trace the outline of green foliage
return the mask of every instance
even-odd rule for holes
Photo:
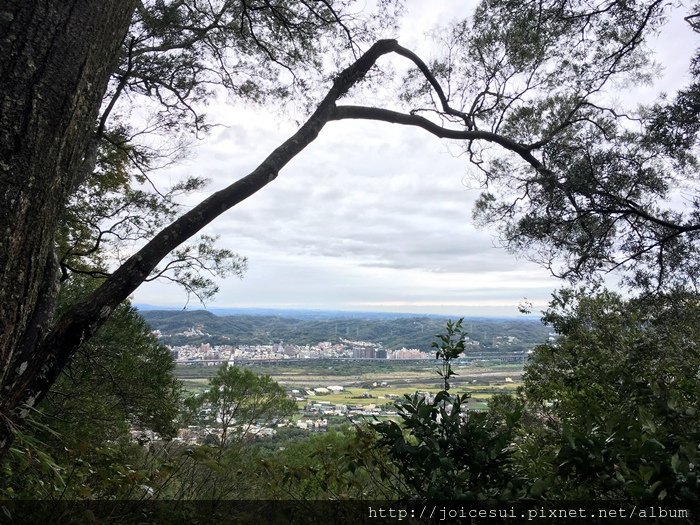
[[[488,499],[615,500],[628,499],[665,502],[698,501],[697,463],[700,452],[700,415],[696,405],[700,395],[700,309],[697,295],[679,291],[661,296],[625,300],[611,291],[558,291],[543,319],[558,335],[557,339],[537,347],[526,368],[525,383],[516,396],[494,396],[486,412],[466,412],[467,395],[450,393],[449,379],[453,376],[450,363],[463,349],[460,323],[449,323],[435,346],[443,365],[440,373],[445,388],[431,400],[415,393],[396,404],[400,421],[382,421],[368,428],[358,428],[358,447],[345,453],[344,469],[361,467],[375,493],[407,499]]]
[[[451,320],[447,320],[446,333],[437,335],[441,343],[433,342],[431,346],[436,349],[436,360],[442,360],[442,369],[438,369],[438,375],[443,378],[444,390],[445,392],[449,391],[449,379],[456,374],[451,367],[451,362],[462,354],[465,349],[465,334],[462,329],[463,319],[459,319],[455,324]]]
[[[222,449],[231,445],[232,441],[239,443],[253,427],[257,423],[263,425],[291,415],[297,410],[296,403],[288,397],[285,390],[269,376],[259,376],[249,370],[231,366],[219,368],[216,375],[209,380],[209,389],[194,400],[193,404],[199,407],[200,412],[199,421],[222,429],[217,443]]]
[[[464,351],[464,334],[461,320],[454,323],[448,321],[445,334],[438,335],[439,342],[434,343],[437,358],[442,360],[442,369],[438,371],[443,380],[444,388],[431,400],[420,394],[406,395],[404,400],[396,403],[400,423],[390,420],[375,424],[372,429],[376,434],[376,447],[386,454],[393,468],[381,470],[385,482],[392,486],[397,496],[402,498],[434,500],[470,500],[514,497],[516,493],[507,468],[509,454],[507,447],[512,437],[519,414],[515,411],[505,419],[495,412],[479,413],[467,411],[468,394],[450,394],[449,380],[454,374],[450,363]]]
[[[386,490],[379,478],[380,468],[386,468],[386,461],[380,455],[375,454],[373,438],[359,430],[345,425],[343,428],[309,436],[288,443],[273,454],[268,454],[262,461],[268,480],[267,484],[270,497],[275,498],[301,500],[370,500],[394,498],[395,494]],[[375,465],[368,469],[373,460]]]
[[[167,428],[166,421],[147,416],[159,406],[156,398],[140,407],[131,403],[129,388],[110,400],[122,416],[107,420],[86,419],[88,413],[98,413],[92,399],[55,404],[53,416],[66,418],[65,427],[50,418],[43,404],[35,415],[31,431],[21,435],[4,466],[3,497],[100,498],[155,498],[220,501],[227,499],[412,499],[497,500],[502,499],[643,500],[667,503],[696,501],[698,492],[697,465],[700,452],[700,417],[696,406],[700,393],[700,309],[697,295],[682,292],[651,298],[625,300],[613,292],[563,290],[556,294],[544,318],[559,338],[537,347],[527,367],[524,387],[514,396],[499,395],[490,399],[488,412],[467,411],[468,394],[452,392],[452,362],[464,352],[463,322],[449,322],[435,343],[443,389],[432,399],[414,393],[396,403],[398,419],[359,425],[311,436],[289,429],[267,442],[244,436],[254,423],[268,423],[296,410],[282,388],[267,377],[233,367],[219,369],[205,393],[184,403],[190,419],[212,428],[212,442],[203,445],[157,442],[146,448],[128,439],[127,424],[138,422],[143,428]],[[124,323],[104,331],[102,345],[128,330],[131,310],[124,308]],[[109,386],[103,376],[90,387],[94,397],[108,399]],[[75,374],[73,380],[87,381],[86,375]],[[177,423],[187,425],[187,416]]]
[[[47,396],[29,418],[30,426],[16,433],[17,440],[9,458],[3,465],[5,475],[0,483],[0,494],[10,497],[33,499],[62,499],[142,497],[145,489],[158,475],[145,450],[131,439],[130,429],[141,431],[143,436],[170,438],[176,433],[175,420],[179,411],[181,389],[179,383],[173,376],[174,362],[167,348],[159,344],[142,318],[126,303],[117,308],[111,318],[89,342],[85,343],[69,363]],[[63,289],[62,308],[88,292],[96,284],[83,280],[74,281]]]
[[[173,376],[174,362],[168,348],[160,344],[143,319],[127,302],[117,308],[106,325],[89,341],[82,346],[68,365],[41,407],[45,416],[56,420],[56,429],[60,432],[76,426],[89,426],[84,432],[96,431],[102,440],[111,438],[112,424],[116,435],[122,433],[126,425],[154,431],[164,437],[171,437],[175,434],[174,421],[178,415],[181,391],[179,383]],[[59,312],[91,291],[97,284],[92,278],[75,279],[63,287]],[[85,425],[91,417],[97,424]]]
[[[519,460],[523,464],[548,464],[553,468],[545,477],[549,497],[652,499],[667,502],[698,500],[697,462],[700,451],[700,417],[696,403],[700,396],[700,330],[700,312],[697,295],[679,292],[654,298],[626,300],[611,292],[591,294],[566,290],[557,294],[544,318],[559,334],[558,340],[537,348],[525,376],[524,394],[533,417],[523,428]]]

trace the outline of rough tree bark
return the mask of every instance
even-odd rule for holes
[[[38,348],[48,332],[57,291],[57,268],[53,251],[53,236],[60,214],[74,183],[74,177],[84,159],[104,92],[135,4],[134,0],[100,1],[9,0],[0,5],[0,181],[0,383],[0,452],[8,446],[8,425],[12,424],[12,413],[22,400],[22,391],[19,387],[25,378],[38,373],[44,360]]]
[[[2,368],[0,387],[0,460],[12,443],[13,429],[45,395],[75,351],[104,323],[116,306],[132,293],[168,253],[192,236],[212,220],[272,182],[283,167],[315,139],[328,121],[347,119],[369,119],[420,127],[436,136],[454,139],[491,141],[516,154],[539,171],[544,169],[529,147],[499,135],[472,129],[465,116],[465,129],[447,130],[420,116],[357,106],[336,106],[336,102],[385,54],[396,53],[410,59],[431,83],[448,114],[461,115],[449,107],[441,88],[424,63],[394,40],[380,40],[348,68],[339,73],[325,98],[304,125],[291,137],[271,153],[253,172],[213,195],[169,225],[111,275],[98,290],[51,323],[57,287],[52,237],[63,205],[88,155],[98,107],[106,88],[107,79],[128,26],[133,2],[76,0],[72,2],[14,0],[0,10],[0,44],[9,51],[0,55],[0,193],[2,201],[0,264],[3,280],[0,284],[0,364]]]

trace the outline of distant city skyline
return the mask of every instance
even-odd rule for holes
[[[421,130],[376,122],[345,121],[329,123],[316,141],[294,159],[269,186],[214,221],[202,233],[221,236],[218,244],[248,258],[248,270],[243,279],[217,280],[222,290],[207,306],[214,308],[249,307],[391,312],[464,316],[518,316],[518,306],[528,300],[536,313],[545,308],[554,289],[565,284],[543,268],[498,248],[494,227],[476,229],[470,213],[479,191],[473,180],[474,170],[453,144],[438,139]],[[191,159],[162,171],[159,180],[172,183],[189,174],[211,179],[208,187],[184,199],[185,209],[249,172],[296,129],[296,125],[271,111],[221,103],[209,107],[210,120],[223,125],[195,147]],[[398,41],[430,60],[431,51],[427,32],[471,11],[476,3],[460,4],[446,0],[427,3],[410,0]],[[687,48],[689,30],[680,22],[658,39],[659,60],[667,69],[659,83],[666,91],[686,83],[688,58],[678,51]],[[137,303],[183,308],[187,301],[185,292],[174,284],[153,282],[141,286],[131,299]],[[652,101],[655,90],[644,87],[635,92],[638,100]],[[192,296],[188,308],[202,307]],[[400,59],[391,59],[392,66],[403,67]]]

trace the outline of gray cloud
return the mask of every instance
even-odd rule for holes
[[[518,259],[493,244],[494,231],[476,230],[471,219],[471,208],[479,193],[468,188],[470,169],[465,159],[452,157],[446,144],[419,130],[382,123],[347,121],[329,123],[317,140],[289,164],[272,184],[214,221],[205,231],[220,235],[220,244],[249,257],[249,272],[243,280],[224,280],[217,305],[368,309],[471,314],[515,314],[517,305],[525,296],[543,306],[551,290],[561,283],[549,277],[544,269]],[[226,125],[196,148],[196,156],[187,164],[164,171],[160,176],[165,181],[195,174],[212,180],[207,190],[183,199],[185,209],[254,169],[270,152],[296,130],[294,125],[260,110],[214,105],[208,110],[211,118]],[[435,24],[466,14],[450,0],[429,2],[409,1],[403,42],[420,51],[427,46],[423,34]],[[183,304],[183,294],[169,286],[154,283],[137,291],[136,301],[160,304]],[[673,46],[662,46],[662,61],[678,67]],[[671,78],[685,74],[685,61],[679,72],[670,71]]]
[[[444,144],[419,130],[362,122],[343,122],[331,124],[316,141],[283,170],[277,180],[212,223],[205,231],[220,236],[220,244],[249,257],[249,272],[243,280],[224,280],[217,304],[429,311],[469,309],[476,315],[480,304],[492,312],[514,314],[522,296],[536,297],[543,301],[553,286],[543,270],[521,262],[493,245],[493,232],[476,230],[471,219],[471,207],[478,193],[468,189],[464,181],[469,169],[464,160],[451,156]],[[246,114],[228,114],[224,108],[220,114],[231,119],[228,127],[216,131],[211,140],[199,145],[196,158],[173,174],[189,172],[212,180],[206,191],[185,198],[184,206],[192,206],[212,191],[219,190],[247,173],[295,129],[289,125],[277,126],[262,119],[249,119]],[[139,292],[141,302],[178,302],[179,292],[152,284]]]

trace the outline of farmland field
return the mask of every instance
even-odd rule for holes
[[[437,364],[432,361],[381,361],[311,360],[303,362],[271,362],[249,363],[243,365],[258,374],[270,376],[289,390],[305,391],[321,387],[342,386],[343,391],[309,395],[307,400],[324,401],[334,404],[361,405],[389,405],[405,394],[411,394],[417,391],[426,392],[438,392],[441,388],[440,379],[436,372]],[[471,394],[470,405],[474,408],[485,408],[485,404],[493,394],[514,392],[521,381],[523,369],[521,364],[495,364],[463,365],[457,364],[453,367],[457,375],[450,382],[453,392],[458,393],[466,392]],[[209,378],[215,374],[218,367],[179,366],[175,373],[183,382],[186,389],[195,392],[205,388]]]

